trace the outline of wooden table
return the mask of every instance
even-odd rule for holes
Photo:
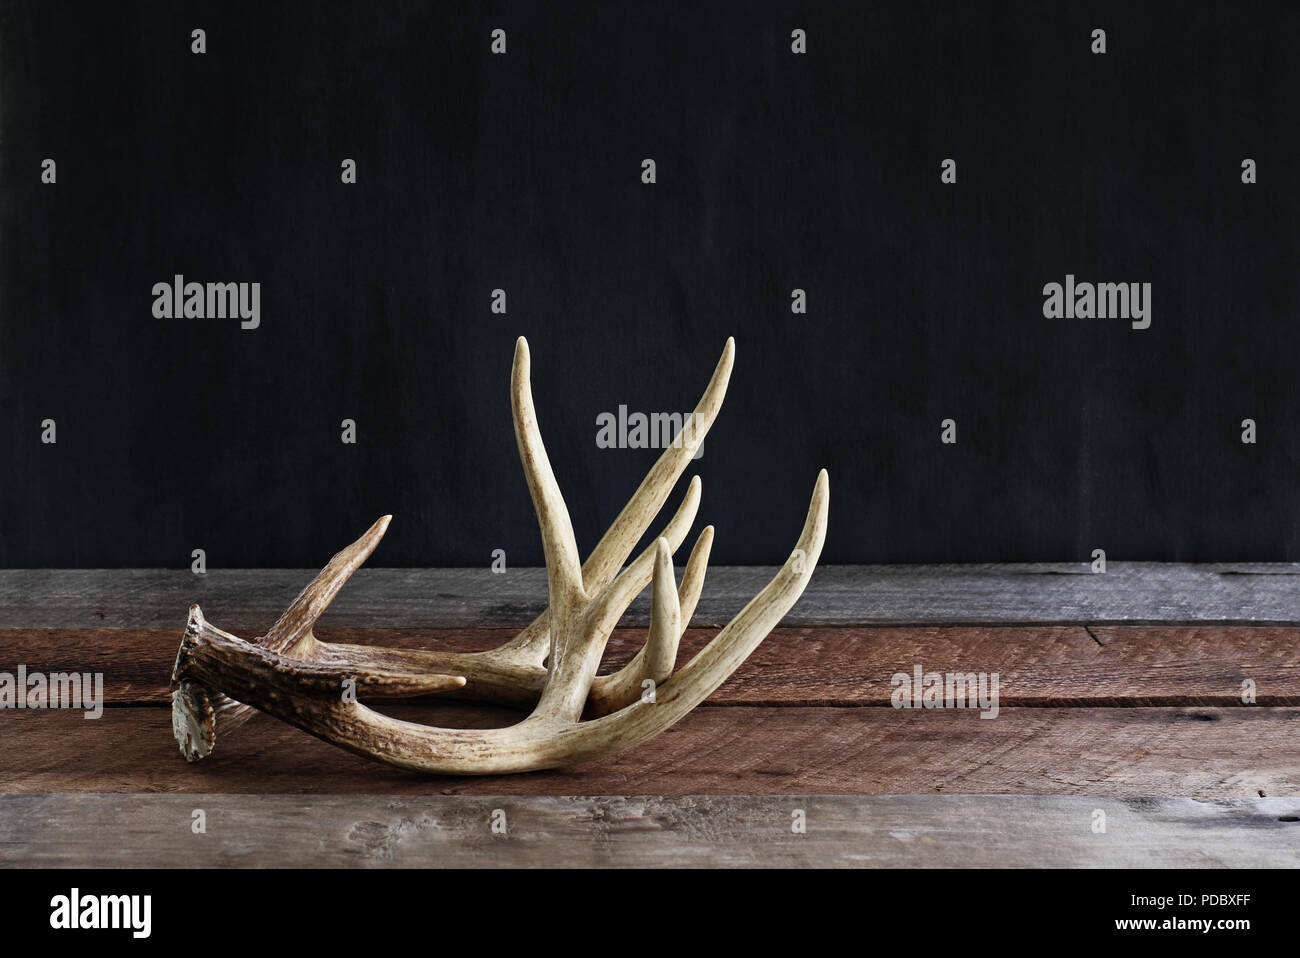
[[[179,757],[171,732],[167,680],[189,603],[197,601],[214,624],[248,637],[262,632],[314,573],[307,571],[0,571],[0,670],[103,672],[107,708],[97,721],[70,710],[0,711],[0,863],[42,865],[493,865],[1244,866],[1300,864],[1300,566],[1112,564],[1104,575],[1080,565],[834,567],[819,569],[803,600],[746,664],[701,707],[660,738],[621,755],[570,769],[510,777],[432,778],[399,771],[343,752],[262,715],[222,737],[212,758],[190,766]],[[365,570],[358,573],[317,629],[323,639],[469,651],[499,644],[545,604],[542,570]],[[998,717],[983,719],[977,709],[894,709],[892,675],[922,670],[999,674]],[[755,593],[772,569],[713,569],[681,656],[690,656]],[[404,703],[384,710],[441,724],[505,725],[514,715],[461,705]],[[621,665],[638,649],[648,611],[643,595],[610,641],[603,672]],[[1242,702],[1245,680],[1254,680],[1255,702]]]

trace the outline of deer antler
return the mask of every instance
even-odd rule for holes
[[[249,642],[210,625],[193,605],[173,671],[173,727],[183,755],[193,762],[211,753],[219,717],[223,728],[243,721],[255,707],[337,746],[402,767],[447,774],[491,774],[552,768],[631,748],[671,726],[721,685],[798,600],[817,562],[825,536],[829,495],[827,473],[820,471],[798,546],[772,581],[690,663],[674,671],[678,643],[699,598],[713,536],[713,527],[704,528],[688,559],[680,588],[674,581],[672,558],[694,520],[700,497],[700,479],[693,478],[681,505],[658,539],[624,569],[628,555],[658,513],[713,422],[722,403],[734,358],[734,340],[729,339],[700,404],[583,564],[580,560],[569,516],[540,436],[531,394],[529,349],[522,336],[517,343],[510,387],[516,439],[541,532],[547,571],[548,609],[502,647],[481,654],[387,649],[321,642],[312,633],[313,624],[383,536],[391,517],[382,517],[360,539],[336,555],[263,637]],[[533,710],[526,719],[509,728],[481,730],[435,728],[389,718],[356,701],[359,695],[401,697],[446,691]],[[613,675],[596,677],[608,637],[627,608],[649,583],[653,592],[647,642],[634,659]],[[653,683],[654,696],[643,696],[643,683]],[[351,679],[357,696],[342,693]]]

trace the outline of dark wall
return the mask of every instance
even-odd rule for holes
[[[1113,559],[1300,561],[1300,399],[1295,385],[1300,287],[1300,73],[1296,6],[995,3],[746,3],[3,4],[0,20],[0,567],[178,566],[203,547],[212,566],[318,566],[385,511],[397,516],[375,565],[486,565],[497,547],[515,564],[538,564],[541,550],[512,435],[507,389],[514,338],[530,338],[539,419],[585,552],[658,453],[595,447],[597,413],[691,409],[730,333],[739,344],[728,402],[705,444],[702,519],[718,526],[715,563],[776,562],[795,540],[818,467],[833,478],[828,562],[1082,560],[1099,546]],[[1042,286],[1070,273],[1089,281],[1152,283],[1152,326],[1140,332],[1121,319],[1044,319]],[[244,331],[235,320],[155,319],[152,286],[179,273],[192,280],[260,282],[261,328]],[[507,29],[508,54],[489,53],[492,28]],[[1092,28],[1107,29],[1108,53],[1090,53]],[[357,185],[339,182],[344,157],[358,161]],[[207,30],[207,54],[190,53],[192,28]],[[793,28],[808,31],[808,54],[791,54]],[[507,290],[508,314],[489,311],[492,289]],[[957,421],[957,445],[940,444],[943,418]],[[957,160],[957,184],[940,183],[941,160]],[[808,314],[790,312],[794,287],[807,290]],[[1258,184],[1240,182],[1244,157],[1258,162]],[[343,418],[357,421],[357,445],[339,441]],[[43,158],[57,160],[57,184],[40,183]],[[1245,417],[1258,422],[1258,443],[1240,442]],[[657,160],[657,184],[640,182],[645,157]],[[45,418],[56,420],[57,444],[40,442]]]

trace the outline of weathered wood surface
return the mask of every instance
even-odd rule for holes
[[[512,795],[468,798],[339,796],[122,795],[0,795],[0,865],[127,867],[484,867],[1043,867],[1300,867],[1300,801],[1293,799],[1198,800],[1178,797],[1129,799],[1052,796],[521,797]],[[504,813],[505,834],[492,833],[493,811]],[[193,833],[194,810],[204,811],[206,832]],[[802,835],[791,828],[800,809],[807,829]],[[1105,815],[1105,832],[1094,831],[1099,812]]]
[[[315,572],[37,571],[0,571],[0,670],[103,672],[109,708],[94,722],[77,711],[0,711],[0,794],[0,864],[480,865],[1296,865],[1300,793],[1300,566],[1175,566],[1113,563],[1103,576],[1080,565],[832,568],[819,570],[804,600],[710,701],[656,740],[621,755],[565,770],[510,777],[434,778],[400,771],[341,751],[262,715],[222,737],[211,759],[189,766],[176,752],[167,705],[168,677],[189,602],[199,601],[216,624],[253,637],[270,624]],[[325,640],[470,651],[499,644],[540,609],[545,591],[540,570],[363,570],[320,623]],[[978,710],[899,710],[889,707],[893,673],[923,670],[999,673],[999,717],[981,720]],[[711,572],[696,623],[683,640],[681,661],[694,654],[757,590],[772,570],[722,569]],[[447,703],[390,703],[382,709],[412,720],[471,727],[510,724],[515,713]],[[644,601],[611,640],[602,672],[620,667],[644,641]],[[511,834],[493,838],[486,825],[492,808],[506,808]],[[808,834],[790,833],[790,811],[807,810]],[[190,811],[208,812],[208,834],[190,833]],[[1105,835],[1090,829],[1095,808],[1108,814]],[[1241,701],[1244,681],[1254,682],[1256,704]],[[575,795],[654,795],[658,798],[564,798]]]
[[[1080,563],[819,567],[806,593],[785,620],[785,625],[1249,622],[1300,625],[1300,564],[1239,564],[1191,565],[1111,561],[1105,574],[1093,574]],[[188,605],[199,602],[212,622],[232,630],[264,630],[311,579],[317,570],[211,570],[203,577],[184,570],[0,570],[0,628],[183,628]],[[542,569],[520,568],[496,576],[487,569],[369,569],[361,569],[322,620],[322,627],[520,627],[545,605],[545,577]],[[694,622],[702,627],[723,625],[753,597],[775,570],[757,567],[721,567],[710,570]],[[648,596],[643,596],[630,610],[628,624],[644,624],[648,617]]]
[[[999,697],[1003,706],[1241,705],[1244,680],[1254,681],[1257,705],[1300,705],[1300,629],[1264,626],[1122,627],[1037,626],[778,628],[712,697],[710,705],[888,705],[895,688],[890,679],[897,671],[911,674],[916,663],[926,670],[999,673]],[[0,670],[12,670],[17,661],[42,672],[103,672],[106,702],[114,705],[169,702],[169,677],[181,630],[49,629],[0,629]],[[319,631],[324,640],[402,648],[426,648],[465,652],[496,647],[515,633],[504,629],[427,630],[338,628]],[[644,643],[645,630],[623,629],[612,636],[601,672],[610,672],[624,665]],[[678,661],[685,662],[716,634],[712,629],[690,629],[683,640]]]
[[[1259,707],[1216,708],[1004,708],[990,721],[972,710],[900,710],[885,708],[704,706],[653,741],[613,757],[556,771],[474,778],[431,777],[402,771],[341,751],[261,714],[219,741],[211,758],[188,765],[176,750],[168,710],[154,707],[110,708],[96,721],[70,711],[13,711],[0,714],[0,792],[147,792],[485,794],[1083,794],[1114,797],[1185,796],[1212,798],[1300,796],[1300,709]],[[505,711],[464,706],[395,704],[383,710],[401,718],[470,727],[506,724],[518,717]]]

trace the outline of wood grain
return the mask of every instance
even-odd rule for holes
[[[293,570],[190,573],[122,570],[81,572],[0,571],[0,670],[103,671],[109,708],[96,722],[70,711],[0,711],[0,855],[3,864],[130,865],[758,865],[1297,865],[1300,780],[1300,581],[1296,566],[1179,566],[1112,563],[1104,577],[1077,566],[884,567],[819,570],[807,598],[708,702],[660,738],[616,757],[557,772],[475,779],[412,775],[343,752],[261,715],[220,739],[211,759],[189,766],[177,754],[166,706],[168,678],[189,601],[199,600],[217,624],[254,635],[267,627],[313,573]],[[468,652],[500,644],[541,607],[541,570],[512,570],[364,570],[321,622],[322,639]],[[991,721],[970,710],[897,710],[889,707],[892,674],[923,670],[998,672],[1002,711]],[[681,661],[694,654],[753,593],[771,570],[724,569],[711,572],[695,627],[683,639]],[[411,720],[472,727],[509,724],[516,713],[449,703],[391,703],[382,709]],[[645,605],[638,605],[610,641],[602,671],[618,669],[643,643]],[[508,810],[511,836],[494,838],[484,825],[495,807]],[[806,808],[810,831],[801,837],[788,830],[792,807]],[[194,807],[208,811],[208,835],[188,831]],[[1108,833],[1096,836],[1089,827],[1094,809],[1107,811]],[[1255,683],[1256,705],[1241,701],[1246,679]]]
[[[211,757],[191,766],[178,755],[167,709],[133,707],[108,709],[96,722],[69,711],[0,711],[0,792],[150,792],[473,794],[1089,794],[1114,797],[1165,795],[1228,799],[1300,795],[1300,708],[1004,708],[994,720],[981,719],[975,710],[703,706],[656,740],[608,759],[561,770],[524,775],[474,778],[432,777],[403,772],[341,751],[261,714],[222,740]],[[423,707],[404,704],[384,708],[399,718],[470,727],[509,723],[518,717],[505,711],[447,705]]]
[[[1105,574],[1092,574],[1085,563],[1032,564],[833,566],[819,568],[803,597],[785,619],[785,625],[1125,623],[1243,623],[1300,624],[1300,564],[1184,564],[1111,561]],[[234,631],[267,629],[317,570],[211,570],[203,577],[184,570],[0,570],[0,628],[183,628],[188,605],[198,602],[212,622]],[[520,568],[496,576],[487,569],[367,569],[360,570],[320,622],[327,627],[451,628],[456,627],[523,627],[544,607],[546,590],[544,569]],[[768,567],[718,567],[710,570],[693,624],[720,627],[747,603],[776,570]],[[648,596],[633,604],[627,623],[642,625],[648,620]]]
[[[1300,705],[1300,629],[1250,626],[1150,627],[983,626],[943,627],[782,628],[775,630],[751,657],[710,699],[710,704],[783,705],[889,705],[895,672],[911,673],[917,663],[928,671],[998,672],[1003,706],[1242,705],[1242,681],[1254,680],[1258,705]],[[106,701],[113,704],[167,703],[170,672],[180,634],[174,630],[116,630],[0,629],[0,670],[12,670],[19,661],[39,671],[104,672]],[[322,631],[321,638],[347,643],[466,652],[495,647],[513,635],[513,630],[342,629]],[[644,643],[644,630],[622,629],[612,636],[601,671],[610,672],[624,665]],[[678,662],[686,662],[716,633],[692,628],[683,640]]]
[[[320,796],[307,800],[289,795],[0,795],[0,865],[126,867],[969,867],[1295,867],[1300,864],[1300,801],[1292,799],[1198,800],[1187,798],[1127,799],[1055,796],[918,796],[460,797]],[[203,809],[207,831],[196,835],[191,828],[193,810]],[[495,809],[505,814],[506,834],[493,834],[490,825]],[[803,810],[806,832],[798,835],[791,828],[795,809]],[[1105,813],[1105,833],[1092,831],[1097,811]]]

